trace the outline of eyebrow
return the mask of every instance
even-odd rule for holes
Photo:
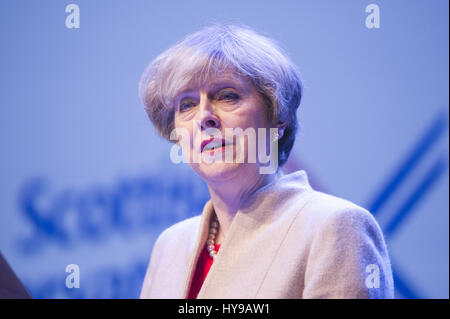
[[[216,82],[211,83],[213,84],[208,85],[208,96],[212,95],[211,94],[211,91],[216,92],[222,89],[227,88],[233,88],[237,90],[241,91],[245,88],[243,88],[243,84],[239,81],[220,81]],[[183,91],[176,96],[178,96],[176,100],[180,100],[188,95],[197,91],[197,89],[188,89]]]

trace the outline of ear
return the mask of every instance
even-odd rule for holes
[[[279,140],[280,139],[283,137],[285,129],[286,129],[287,123],[279,121],[277,125],[278,129]]]

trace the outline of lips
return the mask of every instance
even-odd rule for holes
[[[202,141],[201,146],[201,152],[203,152],[204,151],[206,146],[211,147],[209,146],[214,146],[214,148],[210,148],[208,149],[213,149],[216,147],[222,147],[222,146],[231,144],[232,143],[227,143],[225,139],[209,138],[211,139],[209,139]]]

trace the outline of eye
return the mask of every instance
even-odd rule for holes
[[[191,107],[195,105],[194,101],[190,100],[184,100],[180,103],[179,107],[179,111],[181,112],[185,111]]]
[[[239,95],[237,93],[230,91],[226,91],[224,92],[219,94],[218,99],[220,100],[231,101],[235,101],[239,99]]]

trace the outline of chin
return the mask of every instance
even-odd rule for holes
[[[230,163],[218,162],[214,162],[209,164],[203,163],[191,164],[191,166],[195,172],[207,182],[212,182],[225,181],[230,179],[241,173],[244,178],[244,173],[245,167],[244,163]]]

